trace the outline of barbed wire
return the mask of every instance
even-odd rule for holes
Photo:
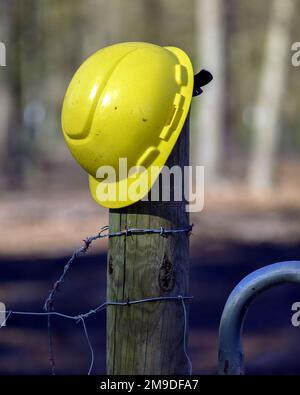
[[[70,268],[77,258],[81,255],[85,254],[89,249],[91,245],[95,240],[103,238],[111,238],[115,237],[136,235],[147,234],[158,234],[163,237],[167,237],[168,235],[180,233],[185,233],[190,234],[193,228],[193,224],[186,227],[179,229],[166,229],[162,227],[155,229],[126,228],[123,230],[116,232],[109,232],[109,226],[105,226],[101,228],[99,232],[95,235],[88,237],[83,240],[84,244],[79,248],[74,251],[71,257],[65,266],[61,275],[57,281],[54,284],[45,302],[44,307],[45,311],[50,311],[53,307],[54,302],[54,298],[56,294],[60,288]]]
[[[109,226],[102,227],[98,233],[83,240],[84,244],[79,248],[74,251],[71,257],[65,265],[61,275],[53,285],[44,304],[44,312],[31,312],[10,310],[6,311],[6,316],[5,321],[1,326],[5,325],[8,319],[12,315],[47,316],[48,344],[50,366],[52,375],[56,375],[56,368],[55,363],[53,341],[51,323],[51,317],[56,316],[67,319],[74,320],[78,323],[81,322],[88,346],[91,354],[91,358],[88,375],[91,374],[94,364],[94,350],[88,332],[85,320],[91,316],[105,309],[109,306],[127,306],[150,302],[169,301],[180,301],[182,305],[184,321],[183,334],[184,339],[183,344],[183,351],[188,363],[189,374],[192,375],[192,364],[187,351],[187,313],[185,301],[193,298],[190,296],[164,296],[152,297],[124,302],[118,301],[106,301],[94,309],[90,310],[86,313],[78,315],[68,315],[54,310],[54,299],[57,293],[61,288],[66,276],[76,259],[87,252],[94,241],[103,238],[111,238],[115,237],[150,234],[157,234],[163,237],[167,237],[172,234],[185,233],[190,234],[193,228],[193,224],[186,227],[178,229],[166,229],[162,227],[154,229],[130,228],[125,227],[125,229],[117,232],[109,232]]]
[[[81,322],[87,343],[90,351],[91,357],[89,368],[87,374],[90,375],[93,369],[95,358],[95,353],[88,332],[85,320],[92,315],[104,310],[109,306],[117,306],[126,307],[143,303],[165,301],[174,301],[181,302],[183,309],[184,324],[183,335],[183,350],[188,363],[189,375],[192,375],[192,364],[187,352],[187,313],[185,304],[185,300],[189,300],[193,298],[192,296],[185,296],[179,295],[177,296],[166,296],[147,298],[123,302],[113,301],[107,301],[83,314],[75,315],[68,315],[57,311],[39,312],[13,311],[15,310],[0,311],[0,313],[6,313],[5,321],[1,324],[4,326],[12,315],[35,316],[48,316],[46,317],[56,316],[74,321],[77,323]],[[55,363],[53,358],[51,369],[53,375],[53,365],[55,369]],[[53,348],[52,350],[51,358],[53,355]]]

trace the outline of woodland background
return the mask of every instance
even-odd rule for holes
[[[231,289],[243,276],[263,265],[286,259],[298,259],[300,252],[300,111],[300,68],[292,65],[292,44],[300,41],[300,0],[63,0],[0,0],[0,41],[5,43],[7,52],[6,67],[0,67],[0,300],[10,308],[26,310],[41,309],[51,283],[57,278],[67,258],[84,237],[94,233],[109,220],[107,211],[94,203],[89,195],[87,177],[74,161],[67,149],[62,137],[60,119],[62,101],[69,82],[76,69],[90,54],[107,45],[127,41],[145,41],[157,44],[178,46],[188,53],[197,72],[204,67],[213,73],[214,81],[206,87],[202,96],[193,99],[191,115],[192,164],[205,165],[206,184],[205,211],[194,214],[191,219],[195,226],[191,243],[191,292],[196,297],[191,306],[190,350],[196,373],[215,373],[217,357],[217,332],[222,309]],[[300,354],[299,329],[291,326],[291,304],[300,299],[299,287],[283,286],[266,294],[250,309],[245,328],[245,342],[248,373],[300,373],[296,356]],[[0,373],[48,373],[46,323],[37,319],[13,318],[0,333]],[[79,313],[95,305],[105,297],[106,243],[101,241],[76,267],[60,299],[60,310]],[[86,373],[89,355],[80,328],[57,321],[55,333],[56,356],[62,373]],[[104,372],[105,358],[105,314],[88,322],[92,338],[97,351],[95,373]]]

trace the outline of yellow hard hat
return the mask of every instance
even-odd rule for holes
[[[62,109],[62,127],[65,139],[73,156],[89,175],[89,184],[93,198],[100,204],[109,208],[119,208],[127,206],[142,198],[148,193],[171,152],[178,138],[188,113],[193,93],[194,78],[192,65],[187,55],[180,49],[173,47],[163,47],[146,43],[132,42],[113,45],[100,50],[87,59],[76,72],[67,90]],[[133,183],[145,179],[144,187],[141,193],[133,196],[126,193]],[[126,158],[128,168],[136,167],[130,176],[119,169],[119,158]],[[110,179],[104,175],[108,165],[115,170],[116,178]],[[104,172],[99,175],[98,169],[104,166]]]

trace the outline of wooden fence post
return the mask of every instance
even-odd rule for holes
[[[107,306],[107,373],[112,375],[155,374],[187,374],[189,370],[189,365],[184,349],[185,340],[184,335],[184,313],[182,303],[178,301],[162,301],[123,306]],[[107,301],[125,301],[136,300],[150,297],[188,295],[189,289],[189,242],[187,233],[180,233],[163,237],[158,234],[134,235],[111,238],[109,242],[107,274]],[[110,210],[109,219],[110,232],[115,232],[127,228],[156,228],[175,229],[189,226],[189,216],[185,209],[186,202],[172,200],[174,187],[171,183],[171,202],[152,202],[140,201],[131,206],[122,209]],[[178,165],[182,169],[189,164],[189,116],[178,140],[166,164],[168,166]],[[188,317],[188,301],[185,301],[186,308]]]

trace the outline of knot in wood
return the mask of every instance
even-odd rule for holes
[[[165,292],[170,291],[174,288],[175,284],[175,270],[174,266],[171,261],[170,261],[166,255],[164,255],[163,261],[159,271],[159,286],[161,290]]]
[[[111,255],[109,256],[108,271],[111,276],[113,272],[113,260]]]

